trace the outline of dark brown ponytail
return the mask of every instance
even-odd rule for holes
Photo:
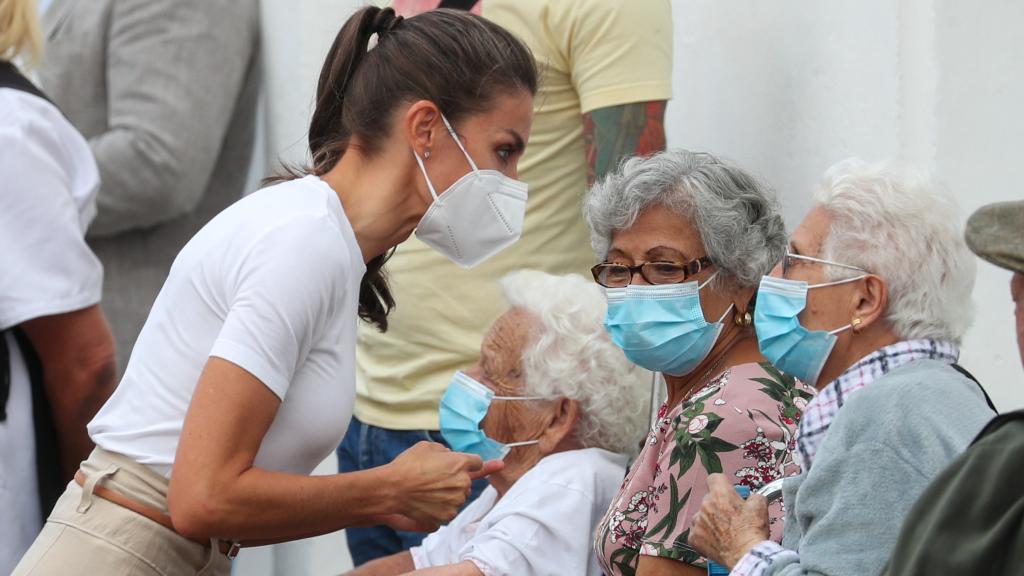
[[[478,16],[460,10],[438,9],[406,19],[396,16],[393,9],[369,6],[361,9],[348,20],[337,35],[321,71],[309,133],[312,167],[304,172],[321,175],[331,170],[344,154],[353,136],[358,136],[362,153],[370,157],[377,153],[391,130],[390,120],[396,107],[403,103],[423,99],[433,101],[451,122],[488,109],[500,93],[523,89],[534,95],[537,89],[537,72],[533,58],[526,46],[501,27]],[[370,259],[361,284],[359,298],[359,317],[384,331],[388,328],[387,316],[395,305],[383,267],[393,250]],[[376,34],[377,44],[370,49],[370,38]]]

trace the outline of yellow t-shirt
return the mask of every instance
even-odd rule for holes
[[[556,273],[586,273],[594,262],[581,204],[586,187],[587,170],[582,115],[596,109],[637,102],[667,100],[671,95],[671,20],[669,0],[483,0],[483,16],[514,32],[531,48],[541,70],[541,86],[535,100],[535,117],[527,150],[519,165],[519,177],[530,185],[523,235],[517,243],[471,270],[464,270],[413,237],[399,246],[387,266],[397,306],[389,317],[389,331],[384,334],[362,323],[358,332],[356,417],[365,423],[391,429],[438,429],[438,403],[455,370],[467,368],[476,362],[482,338],[493,320],[506,310],[498,280],[515,269],[530,268]]]

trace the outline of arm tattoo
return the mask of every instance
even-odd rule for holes
[[[665,149],[664,117],[666,101],[648,101],[597,109],[584,115],[584,135],[588,168],[588,185],[592,184],[610,171],[615,169],[623,158],[634,155],[646,155]]]

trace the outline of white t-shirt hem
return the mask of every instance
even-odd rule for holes
[[[287,377],[273,370],[268,362],[257,352],[245,346],[219,337],[214,343],[209,356],[223,359],[233,363],[244,369],[255,377],[283,401],[290,383]]]
[[[96,285],[75,296],[59,300],[53,300],[25,307],[12,310],[5,310],[6,314],[0,315],[0,330],[5,330],[36,318],[72,312],[84,309],[100,303],[101,299],[101,290],[98,282]]]

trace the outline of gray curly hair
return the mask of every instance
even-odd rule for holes
[[[627,160],[591,188],[584,203],[584,215],[590,229],[592,247],[597,258],[602,261],[607,257],[613,232],[631,227],[641,213],[649,207],[661,205],[692,222],[698,231],[707,255],[730,283],[739,288],[757,287],[760,281],[782,258],[786,251],[788,239],[774,192],[745,171],[710,154],[673,149],[645,157],[634,157]]]

